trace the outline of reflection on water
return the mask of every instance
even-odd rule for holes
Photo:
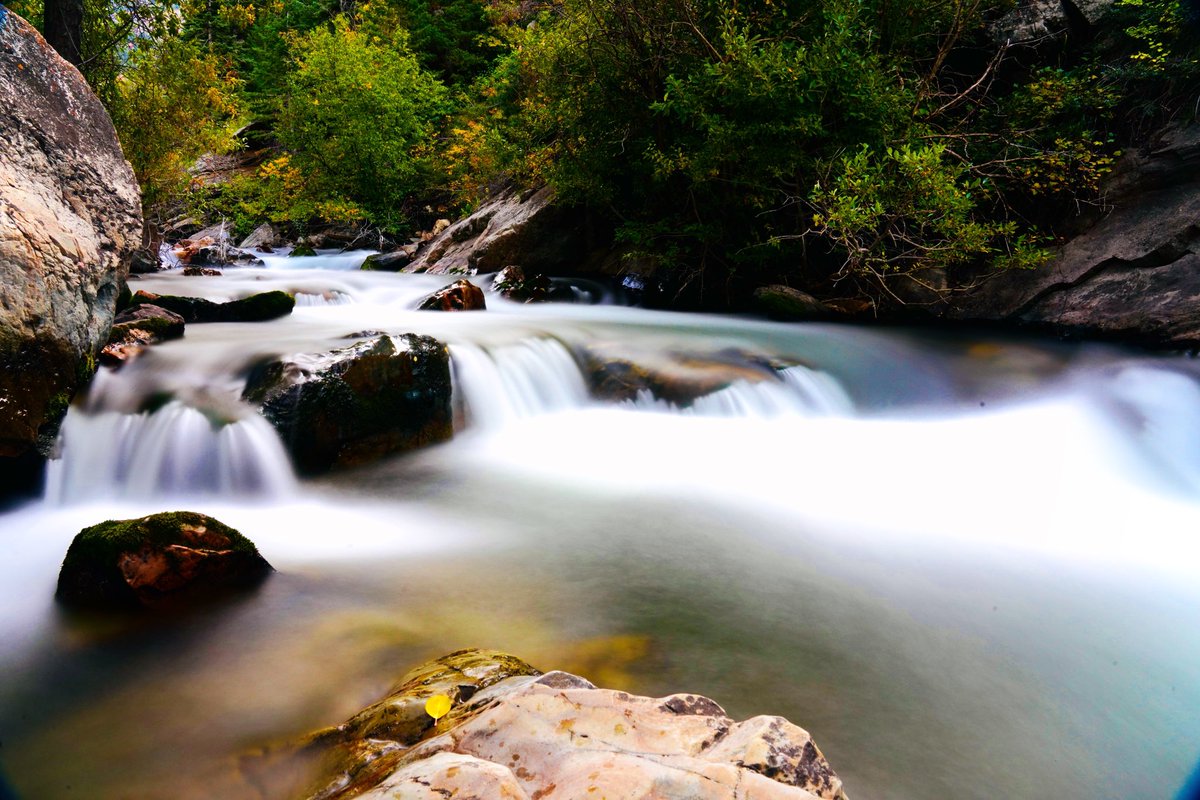
[[[377,697],[412,663],[468,645],[507,649],[542,667],[574,669],[604,684],[650,694],[695,690],[719,700],[733,715],[781,714],[810,729],[855,798],[1172,797],[1200,759],[1200,503],[1200,401],[1190,361],[1137,358],[1112,350],[1030,343],[927,341],[910,334],[652,313],[609,306],[520,306],[489,295],[486,314],[415,313],[415,301],[447,279],[304,269],[299,258],[285,270],[230,270],[223,279],[151,278],[153,291],[227,298],[278,286],[338,299],[269,324],[195,326],[94,390],[91,418],[74,408],[68,430],[87,430],[89,461],[65,461],[68,505],[35,504],[0,519],[0,761],[22,798],[254,798],[264,754],[317,727],[335,723]],[[279,492],[251,491],[246,499],[191,477],[192,460],[149,471],[178,477],[135,492],[93,491],[122,469],[115,452],[139,438],[110,431],[139,417],[144,396],[177,397],[179,425],[163,425],[171,459],[208,452],[214,412],[229,413],[247,364],[260,357],[342,346],[347,334],[368,330],[438,334],[452,345],[458,393],[469,423],[448,445]],[[209,513],[248,534],[280,572],[251,597],[174,620],[112,620],[62,615],[50,602],[61,557],[74,533],[90,523],[179,507]],[[747,352],[787,366],[776,382],[732,385],[682,414],[650,398],[607,407],[587,399],[576,352],[599,340],[664,359]]]

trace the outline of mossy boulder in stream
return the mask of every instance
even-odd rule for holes
[[[60,571],[55,597],[66,605],[82,608],[154,608],[177,604],[216,591],[255,586],[273,570],[248,538],[213,518],[194,512],[181,511],[151,515],[140,519],[107,521],[82,530],[71,543]]]
[[[255,322],[272,320],[290,314],[295,306],[295,297],[283,291],[276,290],[256,294],[236,300],[220,303],[201,298],[153,294],[141,290],[132,297],[133,304],[153,305],[176,313],[189,323],[236,322]]]
[[[599,688],[583,678],[559,671],[543,674],[514,656],[490,650],[463,650],[428,663],[407,674],[388,696],[340,725],[317,733],[304,744],[305,751],[323,751],[324,770],[309,798],[320,800],[465,797],[564,800],[580,798],[677,797],[720,800],[751,797],[769,800],[846,800],[841,782],[806,731],[778,716],[761,716],[735,723],[714,701],[691,693],[652,698]],[[450,712],[435,723],[426,711],[426,702],[437,694],[450,699]]]
[[[305,354],[270,362],[257,367],[250,376],[242,398],[261,405],[264,416],[277,428],[299,472],[310,474],[368,463],[388,454],[410,450],[449,439],[452,434],[451,387],[449,353],[444,344],[430,337],[407,334],[395,337],[384,336],[324,354]]]

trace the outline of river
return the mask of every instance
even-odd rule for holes
[[[17,798],[255,798],[271,750],[357,711],[418,661],[471,645],[509,650],[542,668],[575,670],[603,685],[654,695],[685,691],[710,695],[735,717],[777,713],[810,730],[854,798],[1176,798],[1200,758],[1200,366],[1192,359],[1054,341],[655,312],[611,303],[599,286],[578,285],[579,304],[519,305],[490,294],[486,313],[414,312],[418,299],[450,279],[357,271],[363,253],[269,260],[219,277],[145,276],[133,288],[221,300],[276,288],[298,293],[295,312],[272,323],[195,325],[118,372],[103,371],[69,414],[45,499],[0,515],[0,764]],[[264,357],[336,349],[362,331],[432,334],[451,345],[457,422],[452,442],[354,471],[299,481],[269,425],[237,400],[248,367]],[[118,619],[65,614],[52,601],[58,568],[72,536],[89,523],[178,509],[206,512],[246,533],[279,571],[250,597],[176,618]],[[778,380],[736,384],[683,410],[646,396],[618,404],[591,400],[578,356],[585,348],[656,368],[688,370],[711,362],[778,366]],[[155,396],[155,413],[135,413]]]

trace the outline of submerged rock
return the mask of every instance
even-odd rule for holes
[[[13,464],[0,464],[0,498],[20,481],[21,472],[49,449],[72,396],[94,371],[95,360],[108,335],[120,284],[141,241],[142,225],[139,190],[106,111],[76,69],[61,58],[29,24],[0,5],[0,203],[0,462],[13,458]]]
[[[589,383],[590,392],[596,399],[613,402],[630,401],[645,393],[678,406],[687,407],[698,398],[726,388],[739,381],[754,383],[777,380],[772,364],[745,352],[734,350],[718,353],[703,353],[640,351],[622,343],[608,342],[592,342],[580,348],[579,356]]]
[[[308,746],[327,749],[327,780],[307,796],[315,800],[470,797],[557,800],[668,797],[711,799],[845,800],[842,784],[807,732],[780,717],[762,716],[736,723],[712,700],[688,693],[653,699],[597,688],[585,679],[563,672],[542,673],[514,657],[493,651],[466,650],[431,662],[408,674],[387,697],[340,726],[316,734]],[[436,724],[425,712],[425,700],[440,693],[452,700],[450,713]]]
[[[429,337],[409,334],[393,338],[385,336],[328,353],[297,356],[267,363],[253,370],[242,398],[262,405],[262,412],[279,432],[299,471],[310,474],[368,463],[390,453],[406,451],[449,439],[452,435],[451,388],[448,350],[442,343]]]
[[[486,310],[486,304],[483,291],[468,280],[463,279],[446,286],[423,299],[418,305],[418,310],[459,311]]]
[[[187,323],[236,322],[251,322],[266,321],[290,314],[295,306],[295,297],[285,292],[277,290],[252,295],[248,297],[222,303],[218,303],[201,298],[164,295],[158,295],[139,290],[133,297],[132,303],[159,306],[180,315]]]
[[[212,518],[198,513],[182,511],[156,514],[139,519],[107,521],[82,530],[71,543],[60,572],[55,598],[68,605],[84,608],[132,608],[174,605],[217,590],[255,586],[273,570],[252,543],[237,531]]]

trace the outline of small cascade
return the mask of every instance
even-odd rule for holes
[[[344,305],[353,303],[354,299],[347,293],[335,290],[330,290],[323,292],[297,291],[294,295],[296,307],[314,307]]]
[[[682,407],[655,397],[647,390],[640,391],[635,399],[625,404],[634,409],[710,417],[755,418],[786,416],[849,416],[854,410],[852,401],[835,379],[823,372],[798,365],[777,371],[778,381],[766,380],[756,382],[738,381],[726,388],[698,398],[689,407]]]
[[[133,414],[110,411],[91,413],[73,409],[68,414],[60,434],[61,457],[49,462],[46,499],[55,504],[98,498],[143,498],[172,495],[271,498],[287,495],[295,483],[289,459],[271,425],[256,414],[234,421],[215,421],[198,410],[178,402],[172,402],[153,412]]]
[[[358,271],[369,256],[378,252],[373,250],[355,250],[351,251],[323,250],[312,256],[300,256],[294,257],[288,254],[255,251],[254,255],[263,261],[267,269],[276,270],[317,270]]]
[[[457,344],[450,347],[454,368],[455,396],[461,399],[472,424],[483,428],[497,428],[518,419],[580,407],[588,403],[588,390],[580,369],[566,347],[554,338],[536,338],[509,345],[486,349],[470,344]]]

